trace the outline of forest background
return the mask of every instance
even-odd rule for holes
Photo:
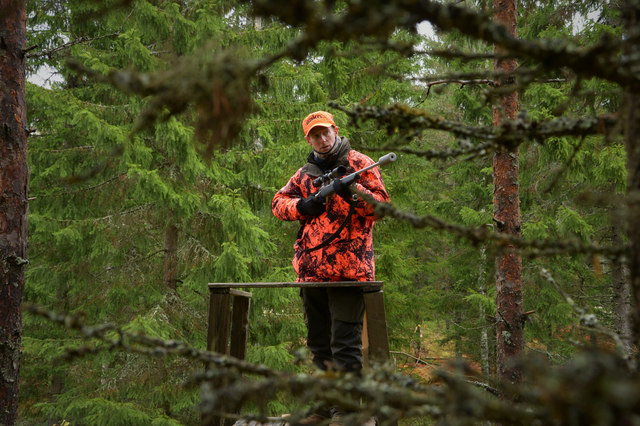
[[[310,112],[323,109],[333,112],[341,134],[373,158],[394,150],[399,160],[382,172],[396,212],[378,221],[374,229],[377,280],[383,280],[390,341],[397,366],[423,383],[433,377],[421,371],[460,358],[481,369],[488,384],[496,369],[496,310],[495,259],[500,248],[487,235],[501,224],[493,219],[492,154],[501,144],[482,138],[482,129],[491,127],[496,96],[493,45],[442,25],[430,39],[414,30],[421,19],[387,22],[385,3],[297,2],[285,6],[277,2],[203,1],[27,1],[27,73],[36,74],[44,65],[56,71],[57,79],[45,87],[27,83],[29,186],[29,251],[24,300],[53,311],[78,315],[86,325],[117,325],[118,330],[205,347],[209,282],[293,282],[292,247],[300,224],[276,221],[269,208],[273,195],[303,163],[309,151],[299,123]],[[626,240],[624,198],[627,187],[626,153],[617,116],[625,88],[606,76],[585,75],[564,66],[542,73],[525,60],[514,86],[521,100],[510,149],[519,145],[522,237],[551,242],[541,249],[523,244],[524,354],[540,356],[552,366],[566,365],[583,345],[613,347],[615,340],[585,331],[573,303],[596,314],[602,325],[619,332],[627,351],[631,346],[628,272],[620,252],[582,248],[623,244]],[[20,371],[20,424],[199,424],[200,388],[181,386],[202,363],[182,357],[151,357],[97,343],[88,351],[86,336],[58,326],[43,316],[24,314]],[[551,0],[518,4],[518,38],[526,41],[559,40],[577,51],[624,37],[620,3]],[[309,365],[295,362],[304,346],[305,327],[296,289],[253,290],[248,361],[291,373],[309,371]],[[360,38],[339,27],[327,36],[320,27],[328,21],[301,19],[326,10],[336,17],[367,6],[375,10]],[[585,123],[593,116],[596,124],[583,132],[570,130],[523,136],[515,130],[539,123]],[[281,391],[265,402],[266,414],[277,415],[300,408],[300,402]],[[415,225],[417,221],[402,220],[402,211],[460,226]],[[463,7],[491,13],[490,3],[466,1]],[[294,43],[314,31],[322,36]]]

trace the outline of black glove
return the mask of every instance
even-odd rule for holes
[[[313,195],[301,200],[297,203],[297,208],[299,212],[303,215],[308,216],[320,216],[324,211],[325,213],[326,206],[324,203],[324,197],[317,197]]]
[[[333,184],[333,188],[334,192],[346,201],[349,202],[352,200],[352,194],[349,188],[350,185],[346,184],[340,179],[336,179]],[[360,175],[356,175],[352,183],[358,182]]]

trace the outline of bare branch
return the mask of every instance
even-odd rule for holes
[[[204,390],[199,408],[204,413],[228,417],[225,413],[241,408],[247,402],[256,402],[282,391],[288,392],[303,403],[311,401],[358,410],[366,417],[382,415],[388,419],[400,419],[419,415],[440,418],[444,416],[459,415],[457,401],[471,401],[480,409],[475,413],[463,414],[470,419],[482,418],[522,425],[547,418],[547,412],[524,404],[517,406],[487,398],[484,393],[477,390],[475,385],[490,390],[486,385],[473,382],[473,387],[459,376],[444,372],[436,372],[449,387],[422,386],[410,378],[381,369],[364,370],[362,377],[334,372],[320,373],[314,376],[281,372],[223,355],[194,348],[176,340],[164,340],[137,333],[128,332],[109,324],[93,327],[85,326],[80,316],[67,316],[48,311],[28,303],[25,307],[30,313],[43,317],[68,329],[77,331],[88,339],[97,339],[102,345],[67,349],[64,359],[68,361],[109,350],[121,350],[153,357],[163,357],[174,355],[197,361],[208,366],[205,371],[194,374],[184,385],[188,386],[202,384]],[[209,381],[226,378],[228,385],[218,388],[210,388]],[[295,424],[302,418],[301,413],[294,413],[289,419],[291,424]],[[257,378],[243,377],[242,373],[249,374]]]
[[[374,120],[377,126],[385,128],[389,134],[393,134],[397,131],[403,133],[411,132],[411,136],[419,134],[421,130],[430,129],[448,131],[459,137],[476,138],[510,149],[514,148],[527,140],[533,140],[541,142],[550,137],[569,136],[583,136],[605,134],[610,131],[620,131],[617,125],[620,118],[615,114],[610,114],[593,117],[561,117],[555,120],[541,121],[527,121],[525,117],[514,120],[505,120],[498,126],[467,126],[455,121],[444,120],[431,115],[426,111],[397,104],[388,108],[366,107],[355,104],[351,110],[330,101],[329,105],[344,112],[350,116],[351,122],[357,126],[359,120]]]
[[[634,56],[619,59],[618,54],[625,45],[636,43],[640,35],[640,28],[631,29],[623,40],[605,32],[598,43],[584,48],[579,48],[567,41],[554,39],[533,42],[513,37],[503,25],[492,20],[488,14],[452,3],[442,3],[429,0],[399,0],[391,4],[386,4],[382,14],[377,7],[359,7],[352,4],[343,15],[324,14],[319,6],[307,1],[300,1],[299,7],[294,8],[285,0],[259,0],[254,2],[254,11],[260,16],[276,16],[289,25],[305,28],[305,33],[287,48],[287,56],[301,60],[323,40],[331,41],[359,40],[369,37],[387,38],[398,27],[414,27],[421,22],[427,20],[443,31],[457,30],[464,34],[501,47],[506,55],[543,64],[546,70],[569,68],[576,74],[586,78],[597,77],[640,91],[640,75],[635,71],[640,59]],[[317,25],[318,19],[322,19],[323,25]]]
[[[469,241],[473,244],[478,244],[489,241],[493,242],[496,249],[503,251],[519,251],[524,255],[534,257],[561,254],[597,254],[606,256],[617,257],[627,254],[630,246],[609,246],[589,245],[576,241],[527,240],[513,235],[492,231],[491,226],[475,227],[468,227],[448,223],[431,215],[419,216],[400,210],[388,203],[379,202],[369,195],[352,188],[352,192],[358,195],[375,207],[376,213],[379,217],[389,216],[409,222],[415,228],[429,228],[447,232]],[[521,252],[526,248],[527,252]]]
[[[446,160],[466,155],[465,160],[469,160],[478,157],[482,157],[500,148],[497,144],[490,142],[473,146],[456,149],[446,149],[440,150],[432,149],[423,151],[400,147],[396,143],[391,143],[382,147],[375,147],[359,146],[358,149],[376,152],[387,152],[391,150],[398,152],[410,154],[429,159],[433,159]]]

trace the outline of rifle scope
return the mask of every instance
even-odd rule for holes
[[[333,179],[341,177],[345,175],[347,171],[346,167],[341,165],[335,168],[330,172],[323,175],[315,179],[312,183],[314,187],[320,187],[324,183],[328,183]]]

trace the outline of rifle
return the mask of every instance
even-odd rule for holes
[[[343,182],[349,185],[357,181],[362,173],[375,167],[382,166],[395,162],[397,158],[396,154],[392,152],[385,155],[379,158],[378,162],[366,167],[347,176],[343,177],[346,172],[346,167],[340,165],[330,172],[312,181],[314,186],[319,186],[325,183],[331,182],[336,179],[340,179]],[[320,189],[315,195],[317,197],[327,197],[334,193],[333,186],[332,184],[328,184]]]

